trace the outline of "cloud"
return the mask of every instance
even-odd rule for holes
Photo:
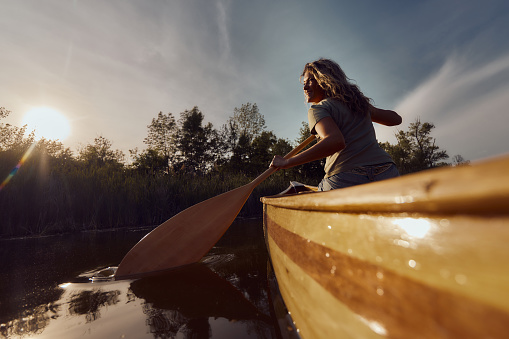
[[[509,104],[509,53],[497,59],[479,64],[471,62],[467,57],[455,55],[448,58],[438,72],[418,86],[397,105],[396,110],[403,115],[407,125],[419,118],[423,121],[435,123],[436,128],[433,133],[438,145],[450,155],[461,154],[467,159],[473,160],[509,152],[509,135],[506,131],[506,127],[509,123],[509,116],[506,112]]]
[[[219,39],[220,45],[222,49],[222,56],[229,56],[231,51],[230,40],[230,36],[228,28],[228,17],[229,19],[227,4],[221,1],[216,2],[217,14],[217,19],[219,34]]]
[[[298,78],[304,64],[320,56],[331,57],[343,66],[348,75],[356,79],[363,90],[383,108],[393,108],[396,101],[405,121],[402,130],[417,116],[436,124],[435,136],[439,145],[453,155],[458,153],[471,159],[486,153],[499,152],[505,133],[497,131],[505,125],[505,116],[492,113],[504,110],[503,92],[507,90],[507,57],[477,65],[473,61],[504,54],[506,44],[500,43],[506,35],[507,10],[501,10],[503,0],[495,7],[468,1],[458,8],[455,2],[443,4],[438,0],[423,3],[387,6],[376,1],[342,4],[332,1],[314,10],[313,16],[321,20],[309,20],[308,2],[298,1],[291,5],[270,1],[239,2],[228,0],[199,1],[141,1],[73,2],[63,5],[54,0],[42,2],[7,2],[0,14],[0,43],[6,52],[0,55],[0,62],[8,66],[3,73],[0,88],[3,98],[1,104],[13,111],[12,119],[26,110],[26,105],[48,105],[66,113],[79,127],[67,143],[86,142],[98,134],[103,134],[125,150],[134,146],[142,147],[147,125],[159,111],[179,113],[196,105],[204,112],[206,119],[219,128],[233,112],[233,108],[248,102],[257,103],[270,129],[275,129],[279,137],[294,139],[307,112]],[[376,127],[380,141],[395,142],[394,133],[398,128]],[[488,133],[496,146],[489,145],[483,148],[472,140],[480,131]],[[437,70],[451,50],[478,51],[476,57],[452,56]],[[471,127],[484,123],[487,117],[498,122],[489,129]],[[371,24],[365,25],[355,19],[364,14]],[[416,88],[400,101],[408,88]],[[422,79],[436,70],[433,76],[419,84]],[[471,136],[467,143],[459,133]]]

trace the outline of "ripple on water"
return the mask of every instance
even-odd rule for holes
[[[226,253],[228,254],[219,254],[209,255],[200,260],[201,262],[210,267],[214,267],[215,265],[219,265],[230,262],[231,261],[235,259],[235,254],[231,253]]]
[[[83,280],[87,280],[92,282],[96,282],[113,281],[115,278],[115,274],[118,268],[118,267],[114,266],[112,267],[100,268],[89,271],[87,271],[83,273],[78,276],[78,280],[83,279]]]

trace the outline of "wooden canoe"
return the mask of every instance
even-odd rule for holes
[[[302,338],[507,338],[509,334],[509,157],[502,157],[459,167],[435,169],[380,182],[327,192],[280,195],[261,198],[264,205],[264,224],[267,246],[282,297]]]

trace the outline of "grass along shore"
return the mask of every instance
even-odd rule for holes
[[[212,197],[249,183],[253,178],[240,174],[234,175],[210,174],[202,176],[184,175],[146,175],[131,171],[90,171],[82,170],[58,171],[42,174],[38,171],[23,168],[0,193],[0,238],[18,236],[41,235],[127,227],[158,225],[184,209]],[[246,218],[261,217],[263,208],[259,197],[278,193],[288,187],[290,180],[296,180],[285,175],[284,170],[274,174],[259,185],[252,193],[238,216]]]

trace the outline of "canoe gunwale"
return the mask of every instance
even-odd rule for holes
[[[300,210],[354,213],[423,213],[436,215],[445,214],[488,215],[509,215],[509,173],[503,169],[509,168],[509,156],[469,165],[444,168],[438,168],[383,181],[341,189],[324,192],[307,192],[289,195],[277,195],[260,198],[263,204],[290,209]]]

